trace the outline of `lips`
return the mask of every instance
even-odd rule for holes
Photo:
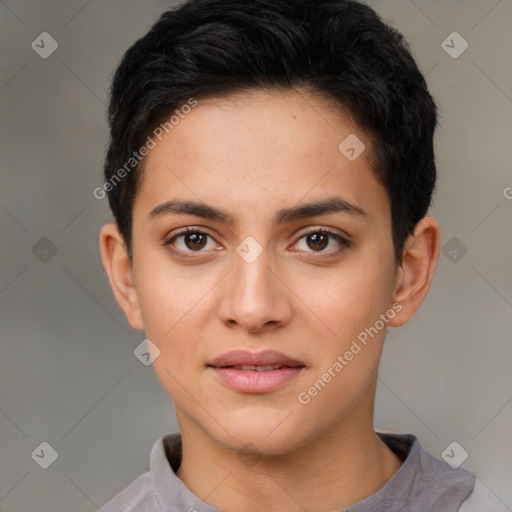
[[[306,366],[302,362],[277,351],[269,350],[256,353],[240,350],[225,353],[213,360],[208,366],[219,368],[225,368],[230,367],[241,370],[270,371],[274,369],[278,369],[283,367],[296,368]]]
[[[300,376],[306,370],[304,363],[279,352],[270,350],[256,353],[245,351],[234,351],[226,353],[214,359],[208,366],[220,383],[238,392],[252,394],[270,393],[279,389]]]

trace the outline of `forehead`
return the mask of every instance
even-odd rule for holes
[[[202,100],[166,132],[149,153],[145,160],[141,184],[136,197],[135,208],[141,207],[148,212],[169,199],[179,197],[214,204],[230,205],[243,211],[265,211],[268,206],[275,212],[277,206],[339,194],[348,202],[356,205],[371,202],[378,208],[387,208],[387,193],[377,181],[370,166],[372,145],[368,136],[331,102],[298,90],[283,91],[254,91],[221,99],[217,98]]]

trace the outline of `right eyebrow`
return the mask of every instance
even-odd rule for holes
[[[151,210],[149,214],[150,220],[161,216],[170,214],[187,215],[191,215],[219,221],[232,225],[234,223],[232,218],[228,213],[202,202],[188,201],[172,200],[161,204]]]

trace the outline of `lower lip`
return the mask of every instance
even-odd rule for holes
[[[267,371],[243,370],[228,368],[210,367],[225,385],[233,389],[241,392],[250,393],[261,393],[272,392],[281,386],[297,377],[304,369],[304,367],[298,367],[294,368],[290,367]]]

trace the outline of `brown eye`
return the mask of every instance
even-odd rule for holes
[[[192,250],[199,250],[203,248],[206,244],[206,236],[201,233],[196,232],[194,233],[188,233],[184,235],[184,242],[186,247]]]
[[[329,240],[329,236],[324,233],[314,233],[307,235],[307,243],[310,248],[316,250],[323,250],[328,244]]]
[[[328,255],[336,255],[343,250],[351,246],[351,244],[348,240],[336,233],[325,229],[320,229],[318,228],[303,234],[295,245],[299,251],[307,253],[316,253]],[[329,251],[330,244],[332,246]]]
[[[191,228],[187,228],[170,237],[169,239],[164,242],[164,245],[173,247],[179,252],[186,253],[190,253],[197,252],[195,253],[206,252],[202,250],[207,247],[209,241],[215,245],[212,237],[206,232],[199,229]]]

